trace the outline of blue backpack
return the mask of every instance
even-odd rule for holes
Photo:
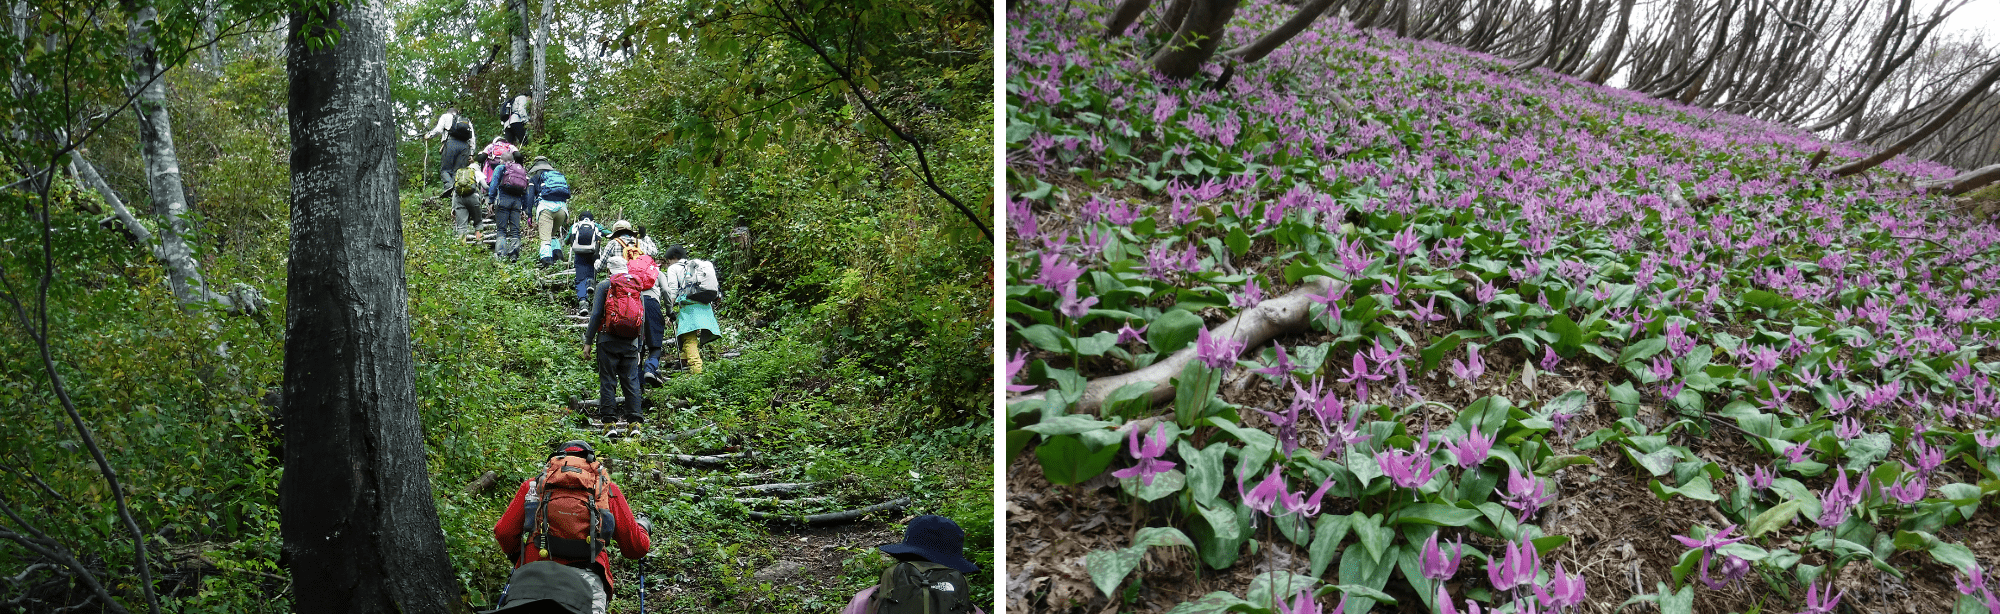
[[[541,200],[558,201],[565,201],[572,196],[565,176],[556,170],[548,170],[543,173],[540,196]]]

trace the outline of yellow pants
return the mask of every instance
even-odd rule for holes
[[[700,355],[699,349],[700,331],[694,331],[679,335],[685,359],[690,373],[697,374],[703,373],[703,365]]]

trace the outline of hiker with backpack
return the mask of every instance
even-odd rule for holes
[[[512,154],[518,151],[518,147],[504,135],[496,138],[481,150],[488,155],[488,161],[483,167],[486,173],[490,175],[497,166],[513,159]]]
[[[459,236],[463,242],[472,240],[471,232],[483,224],[483,212],[485,204],[481,196],[480,186],[484,185],[479,171],[484,162],[485,153],[481,152],[464,161],[452,176],[447,185],[452,198],[453,228],[454,236]]]
[[[511,261],[517,259],[521,241],[521,225],[525,199],[528,191],[527,171],[522,164],[524,156],[519,150],[511,152],[509,160],[495,166],[488,192],[499,237],[495,243],[494,256]]]
[[[442,179],[448,195],[453,189],[455,172],[465,167],[472,152],[470,123],[460,122],[446,129],[446,138],[442,146],[440,168]],[[455,117],[455,110],[446,116]]]
[[[964,532],[953,520],[942,516],[920,514],[909,522],[902,542],[882,545],[877,549],[896,558],[898,562],[885,570],[878,584],[856,594],[840,614],[985,614],[982,609],[971,603],[970,586],[965,575],[977,573],[980,567],[963,557]]]
[[[505,599],[495,611],[522,608],[526,611],[530,604],[549,601],[598,614],[605,614],[613,589],[610,558],[613,540],[619,553],[627,559],[641,559],[650,552],[651,520],[634,513],[618,485],[613,482],[588,442],[575,440],[564,443],[550,456],[541,474],[524,481],[493,530],[500,549],[516,567]]]
[[[711,306],[719,300],[719,286],[712,262],[689,258],[686,249],[680,245],[671,245],[662,253],[660,261],[666,264],[664,279],[667,286],[663,293],[676,308],[677,336],[690,372],[697,375],[703,373],[703,365],[699,351],[700,344],[710,342],[720,336],[719,326]]]
[[[595,362],[600,384],[598,415],[603,422],[617,421],[614,430],[627,431],[629,423],[642,422],[641,396],[636,377],[645,325],[644,306],[641,292],[652,282],[630,274],[625,258],[618,254],[608,254],[603,258],[610,276],[596,285],[584,334],[586,356],[590,356],[590,346],[595,345]],[[617,395],[622,393],[625,402],[619,405]]]
[[[516,95],[509,104],[505,105],[505,111],[501,114],[504,118],[504,131],[510,141],[523,144],[526,140],[526,130],[533,98],[528,93],[524,92]]]
[[[579,220],[569,228],[567,237],[571,243],[569,247],[574,265],[575,288],[578,305],[587,316],[591,285],[595,283],[595,266],[598,260],[598,249],[603,240],[604,230],[594,221],[592,212],[586,210],[578,213]]]
[[[544,267],[552,266],[556,253],[561,249],[562,235],[570,225],[566,204],[570,197],[571,193],[565,176],[551,165],[546,157],[538,156],[529,171],[528,201],[535,204],[534,214],[539,242],[538,262]]]
[[[645,308],[646,327],[639,371],[636,375],[642,384],[660,385],[665,382],[658,372],[659,356],[664,346],[665,314],[663,307],[663,291],[666,285],[664,272],[653,259],[653,245],[645,236],[645,228],[637,225],[635,232],[639,242],[639,254],[634,258],[628,258],[628,262],[643,262],[647,264],[646,270],[655,277],[654,285],[642,292]],[[634,274],[642,274],[635,269]]]

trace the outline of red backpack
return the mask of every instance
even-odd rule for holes
[[[599,462],[566,454],[551,458],[544,472],[532,486],[526,504],[524,540],[534,545],[533,556],[522,556],[522,563],[548,558],[565,564],[591,562],[605,548],[616,529],[616,521],[610,509],[610,482]]]
[[[643,290],[637,277],[629,272],[612,275],[610,279],[604,304],[603,331],[618,337],[637,338],[644,332],[644,305],[640,294]]]
[[[651,256],[639,255],[629,260],[627,265],[629,273],[637,278],[642,291],[652,289],[657,282],[658,276],[658,269]]]

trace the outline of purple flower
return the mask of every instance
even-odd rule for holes
[[[1198,331],[1197,348],[1197,359],[1211,369],[1220,369],[1228,365],[1234,364],[1235,359],[1245,346],[1244,342],[1211,336],[1207,328],[1203,327]]]
[[[1808,455],[1811,451],[1807,444],[1802,442],[1792,446],[1786,450],[1785,455],[1789,464],[1798,464],[1809,460]]]
[[[1427,451],[1421,450],[1415,452],[1392,449],[1376,453],[1376,461],[1384,473],[1399,487],[1415,489],[1430,481],[1435,473]]]
[[[1099,302],[1099,298],[1095,296],[1085,297],[1079,300],[1076,294],[1077,285],[1073,279],[1062,285],[1059,312],[1070,318],[1080,318],[1087,314],[1092,306]]]
[[[1439,313],[1435,309],[1436,296],[1434,294],[1424,305],[1420,306],[1415,305],[1414,300],[1412,306],[1412,317],[1419,322],[1440,321],[1444,320],[1445,316]]]
[[[1552,372],[1561,361],[1559,357],[1554,351],[1552,345],[1545,345],[1545,355],[1541,360],[1539,365],[1544,372]]]
[[[1239,474],[1238,479],[1238,488],[1242,495],[1242,504],[1268,516],[1274,516],[1271,512],[1273,505],[1285,497],[1287,493],[1280,466],[1274,465],[1267,477],[1254,488],[1245,491]]]
[[[1344,383],[1349,383],[1357,387],[1359,398],[1364,401],[1368,398],[1368,381],[1379,381],[1385,379],[1387,375],[1370,373],[1368,367],[1362,354],[1358,352],[1353,356],[1353,369],[1342,369],[1347,376],[1337,381]]]
[[[1288,359],[1286,352],[1282,344],[1274,344],[1276,357],[1270,365],[1257,369],[1252,370],[1252,373],[1267,375],[1278,377],[1284,377],[1296,368]]]
[[[1115,343],[1122,345],[1129,342],[1142,341],[1149,325],[1143,325],[1136,330],[1130,327],[1129,322],[1126,322],[1117,332],[1117,338]]]
[[[1253,308],[1262,302],[1263,293],[1257,281],[1253,276],[1245,285],[1245,289],[1239,294],[1232,295],[1230,303],[1232,307],[1246,309]]]
[[[1868,477],[1866,472],[1861,472],[1858,483],[1850,490],[1848,478],[1844,468],[1840,468],[1836,482],[1821,497],[1823,508],[1822,515],[1814,521],[1823,528],[1830,528],[1838,526],[1846,520],[1849,511],[1863,499],[1868,486]]]
[[[1438,584],[1436,601],[1439,614],[1460,614],[1459,610],[1455,608],[1443,584]],[[1475,601],[1468,598],[1465,602],[1467,609],[1465,614],[1482,614],[1481,606]]]
[[[1493,434],[1482,436],[1475,424],[1468,434],[1457,441],[1450,444],[1447,448],[1454,456],[1458,465],[1462,468],[1470,468],[1482,464],[1489,456],[1491,447],[1496,438]]]
[[[1045,253],[1040,256],[1040,271],[1037,277],[1031,279],[1031,283],[1041,285],[1051,291],[1062,292],[1062,287],[1073,282],[1083,274],[1084,269],[1070,262],[1060,254]]]
[[[1711,588],[1719,590],[1724,583],[1711,580],[1709,570],[1710,565],[1717,548],[1744,540],[1748,536],[1738,536],[1731,539],[1730,534],[1736,529],[1736,525],[1730,525],[1699,540],[1681,535],[1673,535],[1672,538],[1679,542],[1685,547],[1692,549],[1699,549],[1703,552],[1700,564],[1700,580]]]
[[[1438,538],[1441,531],[1433,532],[1424,544],[1420,553],[1420,561],[1421,573],[1427,578],[1433,580],[1442,580],[1455,576],[1463,557],[1462,539],[1456,542],[1450,555],[1445,554],[1439,547]]]
[[[1905,505],[1913,504],[1923,499],[1927,493],[1927,476],[1921,473],[1916,474],[1907,474],[1908,479],[1896,485],[1883,488],[1883,495]]]
[[[1479,347],[1475,345],[1468,345],[1466,350],[1467,360],[1463,362],[1453,359],[1449,368],[1453,376],[1464,382],[1475,382],[1483,375],[1485,368],[1483,361],[1479,354]]]
[[[1983,570],[1975,561],[1968,577],[1962,577],[1955,571],[1954,576],[1957,591],[1963,595],[1970,596],[1987,592],[1985,584],[1985,574]]]
[[[1943,449],[1928,446],[1922,437],[1913,437],[1910,446],[1912,457],[1916,462],[1915,468],[1923,474],[1928,475],[1943,463],[1944,459]]]
[[[1546,491],[1546,485],[1530,472],[1525,475],[1509,466],[1508,491],[1503,498],[1505,505],[1521,512],[1521,517],[1524,521],[1529,518],[1552,498]]]
[[[1495,590],[1506,591],[1532,585],[1536,580],[1540,567],[1539,556],[1533,544],[1524,537],[1518,542],[1507,542],[1504,555],[1492,557],[1489,561],[1487,570],[1490,583]]]
[[[2000,447],[2000,431],[1985,431],[1974,433],[1974,438],[1977,444],[1983,448],[1990,450],[1996,447]]]
[[[1835,429],[1835,433],[1838,438],[1844,441],[1853,439],[1865,433],[1865,425],[1857,419],[1851,416],[1841,418],[1836,424]]]
[[[1670,360],[1665,356],[1658,356],[1650,364],[1650,373],[1657,379],[1664,380],[1670,378],[1675,374],[1675,370]]]
[[[1389,245],[1391,250],[1405,257],[1413,256],[1422,245],[1417,238],[1414,226],[1406,226],[1403,231],[1395,235]]]
[[[1276,604],[1279,614],[1344,614],[1344,601],[1330,610],[1324,611],[1320,610],[1318,603],[1309,590],[1302,589],[1299,593],[1288,602],[1282,601]]]
[[[1375,259],[1366,252],[1359,238],[1355,238],[1351,243],[1337,239],[1333,240],[1341,262],[1340,270],[1347,275],[1349,280],[1355,279],[1374,264]]]
[[[1302,503],[1295,498],[1296,493],[1286,499],[1286,508],[1307,518],[1317,516],[1321,508],[1321,502],[1323,497],[1336,482],[1333,476],[1330,476],[1308,497]]]
[[[1831,582],[1823,591],[1817,590],[1816,581],[1808,585],[1807,595],[1808,601],[1807,608],[1797,614],[1832,614],[1838,606],[1840,599],[1844,594],[1844,590],[1837,594],[1834,593],[1834,587]]]
[[[1547,585],[1536,585],[1534,591],[1536,596],[1542,605],[1562,610],[1566,610],[1581,604],[1582,600],[1586,595],[1586,588],[1582,574],[1568,575],[1558,561]]]
[[[1759,493],[1769,488],[1773,483],[1775,476],[1766,466],[1760,465],[1753,468],[1753,472],[1746,477],[1740,471],[1736,473],[1739,483]]]
[[[1474,288],[1474,298],[1482,305],[1491,301],[1497,297],[1497,286],[1485,281],[1480,281]]]
[[[1122,478],[1139,477],[1144,485],[1150,486],[1157,474],[1173,469],[1177,463],[1158,459],[1163,455],[1172,439],[1166,435],[1164,424],[1160,424],[1153,433],[1148,435],[1143,446],[1139,442],[1136,427],[1128,428],[1128,450],[1139,463],[1133,467],[1113,472],[1113,477]]]
[[[1253,408],[1259,413],[1267,417],[1278,430],[1277,436],[1280,441],[1283,454],[1288,457],[1298,446],[1299,432],[1298,425],[1299,419],[1298,410],[1301,404],[1293,402],[1286,413],[1275,413]]]
[[[1012,393],[1022,392],[1033,390],[1036,386],[1017,385],[1012,383],[1026,364],[1027,354],[1025,350],[1018,350],[1006,364],[1008,383],[1006,387],[1007,392]]]

